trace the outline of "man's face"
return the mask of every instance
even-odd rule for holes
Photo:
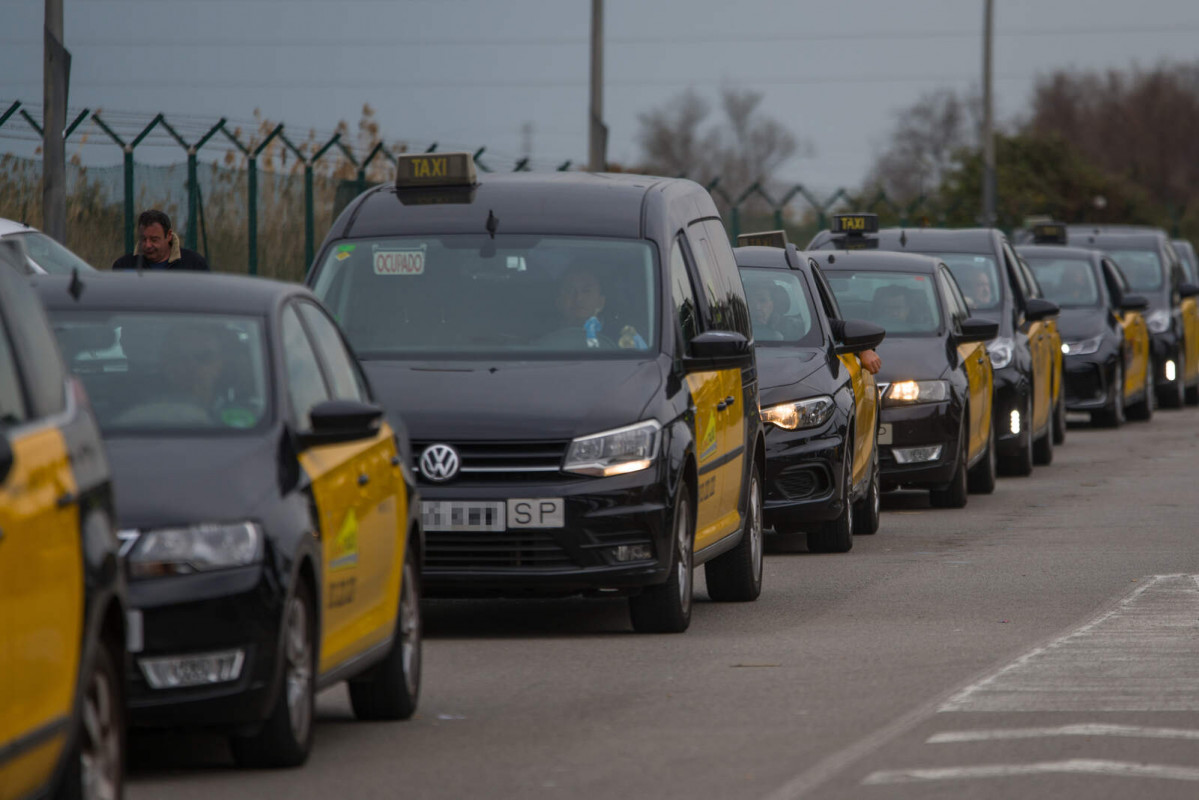
[[[139,229],[139,237],[140,249],[146,260],[152,263],[159,263],[168,259],[170,253],[169,232],[164,230],[160,223],[152,223]]]
[[[989,305],[993,298],[990,283],[986,276],[980,273],[976,273],[973,279],[971,294],[976,303],[980,305]]]
[[[598,314],[604,307],[605,299],[597,279],[588,273],[576,272],[567,275],[559,289],[556,301],[556,307],[565,319],[571,324],[582,325],[587,319]]]
[[[748,293],[748,300],[753,321],[761,324],[768,322],[773,312],[773,302],[769,290],[763,287],[753,287]]]

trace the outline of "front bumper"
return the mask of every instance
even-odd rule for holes
[[[879,446],[880,479],[884,488],[889,489],[902,485],[919,488],[938,489],[949,483],[955,472],[961,447],[958,439],[961,428],[961,415],[949,401],[902,407],[891,407],[882,409],[879,422],[891,425],[892,444]],[[934,461],[915,464],[898,464],[893,449],[935,445],[941,446],[940,456]]]
[[[1184,380],[1184,366],[1181,361],[1179,336],[1171,329],[1158,334],[1151,334],[1151,353],[1155,377],[1155,387],[1160,390],[1176,390],[1177,382]],[[1167,361],[1172,361],[1175,366],[1175,377],[1173,381],[1167,377]]]
[[[790,431],[768,426],[766,438],[766,470],[763,505],[765,527],[788,533],[810,529],[813,524],[835,519],[841,514],[844,505],[838,483],[844,471],[845,445],[843,436],[838,433],[834,423],[828,423],[823,429]]]
[[[211,573],[129,581],[130,607],[141,614],[143,649],[131,655],[132,668],[127,679],[127,703],[130,725],[141,727],[213,727],[235,730],[260,724],[268,715],[276,695],[276,658],[283,604],[279,582],[269,579],[262,564]],[[242,648],[246,653],[239,677],[230,682],[178,689],[152,689],[139,666],[140,659],[205,653]]]
[[[1031,407],[1030,398],[1031,386],[1027,376],[1013,366],[1009,366],[994,372],[993,385],[993,420],[996,439],[997,455],[1008,456],[1017,454],[1027,447],[1032,433],[1031,428],[1032,420],[1027,416]],[[1013,417],[1013,411],[1019,416],[1018,426]],[[1013,427],[1019,427],[1018,432],[1013,432]]]
[[[1114,396],[1118,353],[1101,354],[1097,353],[1092,355],[1064,356],[1064,373],[1067,410],[1083,412],[1101,410],[1110,404]]]

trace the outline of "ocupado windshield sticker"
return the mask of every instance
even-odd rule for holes
[[[418,248],[402,249],[374,249],[373,254],[373,270],[376,275],[401,276],[422,275],[425,269],[426,247],[423,245]]]

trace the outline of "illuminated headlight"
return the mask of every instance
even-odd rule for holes
[[[986,349],[991,361],[993,369],[1001,369],[1006,367],[1011,363],[1014,353],[1014,342],[1011,338],[1001,337],[991,341],[986,344]]]
[[[563,469],[568,472],[603,477],[618,475],[644,470],[652,465],[657,455],[661,438],[661,425],[656,421],[650,420],[625,427],[574,439],[569,448]]]
[[[789,431],[818,427],[826,423],[836,409],[835,403],[829,395],[794,402],[780,404],[762,409],[761,416],[764,423],[768,423]]]
[[[949,383],[944,380],[918,381],[908,380],[891,383],[883,399],[883,407],[899,406],[946,401],[949,396]]]
[[[942,445],[920,447],[898,448],[892,448],[892,454],[898,464],[904,465],[936,461],[941,457]]]
[[[1170,328],[1171,320],[1171,315],[1169,311],[1164,309],[1159,309],[1150,312],[1145,318],[1148,329],[1150,333],[1158,334],[1166,331]]]
[[[1176,378],[1176,366],[1174,360],[1166,360],[1164,367],[1164,371],[1165,377],[1168,382],[1173,382]]]
[[[1010,418],[1009,427],[1011,434],[1016,435],[1020,434],[1022,427],[1020,410],[1012,410],[1010,413]]]
[[[150,687],[156,690],[191,687],[236,681],[240,676],[245,658],[243,649],[157,658],[138,659],[138,664]]]
[[[261,561],[263,549],[263,534],[261,528],[253,522],[230,524],[205,524],[186,527],[149,530],[140,534],[127,555],[130,577],[146,578],[197,573],[249,565]]]
[[[1102,335],[1077,342],[1069,343],[1063,343],[1062,350],[1063,354],[1076,355],[1087,355],[1096,353],[1101,345],[1103,336]]]

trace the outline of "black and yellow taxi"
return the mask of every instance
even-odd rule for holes
[[[1018,247],[1018,254],[1028,263],[1049,298],[1062,308],[1058,323],[1063,337],[1066,403],[1068,411],[1089,413],[1094,424],[1117,428],[1127,419],[1146,420],[1151,419],[1155,403],[1154,378],[1150,355],[1149,332],[1142,312],[1148,308],[1148,299],[1133,292],[1117,264],[1103,251],[1057,245],[1065,240],[1047,226],[1037,226],[1037,244]]]
[[[334,222],[307,280],[336,317],[385,404],[402,412],[412,438],[427,540],[422,573],[430,596],[626,593],[636,631],[683,631],[691,618],[693,566],[704,563],[709,595],[716,600],[756,600],[762,584],[762,478],[765,460],[750,316],[733,253],[713,200],[703,188],[686,180],[584,173],[477,175],[470,153],[449,153],[400,157],[395,181],[359,195]]]
[[[1150,304],[1145,316],[1151,338],[1158,403],[1163,408],[1176,408],[1199,401],[1199,285],[1189,280],[1182,260],[1165,232],[1159,229],[1128,226],[1103,226],[1069,225],[1068,242],[1073,246],[1104,250],[1117,263],[1133,291],[1146,297]]]
[[[1030,475],[1034,463],[1047,464],[1052,461],[1054,444],[1065,439],[1065,398],[1062,389],[1061,338],[1054,321],[1059,308],[1045,299],[1031,272],[1020,262],[1003,232],[995,229],[878,229],[877,216],[865,214],[834,215],[832,229],[818,234],[810,245],[811,251],[860,247],[929,255],[941,260],[951,271],[968,302],[971,315],[999,323],[999,335],[985,346],[994,370],[994,398],[995,432],[1001,473],[1012,475]],[[861,229],[845,229],[846,222],[861,225]]]
[[[22,269],[21,253],[0,253],[0,797],[118,798],[122,793],[124,766],[124,691],[126,624],[125,578],[120,559],[111,479],[99,432],[81,385],[65,370],[49,325]]]
[[[992,415],[993,371],[984,343],[998,335],[1000,325],[992,320],[972,317],[968,305],[950,270],[942,260],[927,256],[851,248],[845,251],[810,253],[824,272],[842,312],[848,317],[870,320],[886,329],[886,338],[877,351],[883,363],[878,376],[881,404],[878,440],[883,490],[899,488],[928,489],[932,506],[963,508],[970,492],[991,493],[996,485],[997,439]]]
[[[764,520],[768,528],[780,533],[806,532],[808,547],[812,552],[846,552],[852,548],[854,534],[874,534],[879,528],[880,472],[877,444],[878,391],[872,374],[863,368],[855,354],[878,346],[885,336],[883,329],[866,322],[841,319],[834,296],[819,267],[787,241],[783,231],[741,235],[735,252],[753,321],[766,449]]]
[[[291,766],[305,761],[313,738],[314,691],[348,679],[351,705],[359,719],[397,719],[411,716],[419,699],[421,652],[419,604],[420,523],[400,425],[386,418],[333,320],[304,287],[245,277],[147,272],[143,274],[96,274],[72,286],[53,276],[34,279],[67,363],[87,388],[112,464],[123,553],[129,576],[131,660],[127,686],[129,723],[139,727],[205,727],[229,733],[233,754],[242,765]]]

